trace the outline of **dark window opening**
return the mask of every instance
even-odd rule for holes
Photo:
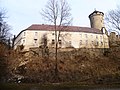
[[[59,44],[62,44],[62,42],[63,41],[59,40]]]
[[[55,40],[53,38],[52,40],[52,44],[55,44]]]

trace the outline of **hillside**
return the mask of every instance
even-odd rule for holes
[[[20,82],[33,83],[41,83],[66,82],[70,82],[89,83],[112,83],[110,82],[118,83],[118,82],[120,79],[120,48],[118,47],[114,48],[112,48],[107,50],[105,49],[79,49],[77,50],[75,49],[59,50],[58,54],[57,69],[57,74],[56,71],[56,67],[55,69],[56,62],[54,56],[54,50],[52,49],[48,51],[50,52],[42,52],[45,50],[41,49],[31,49],[30,51],[26,52],[17,50],[15,51],[11,51],[11,54],[9,54],[9,58],[8,69],[10,73],[9,82],[20,81]]]

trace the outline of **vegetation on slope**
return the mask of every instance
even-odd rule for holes
[[[58,57],[58,63],[57,61],[58,67],[58,74],[56,77],[55,70],[55,65],[56,63],[54,58],[54,54],[53,50],[49,50],[49,54],[45,52],[44,54],[41,49],[32,49],[31,50],[27,52],[17,51],[13,51],[9,56],[9,72],[10,72],[12,76],[9,80],[9,82],[12,81],[17,81],[29,83],[45,83],[64,82],[71,82],[90,83],[112,83],[110,82],[118,83],[120,79],[120,66],[119,55],[120,48],[118,47],[116,48],[112,48],[107,50],[103,49],[78,49],[80,50],[73,49],[69,51],[67,50],[59,50]]]

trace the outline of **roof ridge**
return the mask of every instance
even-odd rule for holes
[[[32,24],[31,26],[37,25],[38,26],[43,26],[41,25],[48,26],[54,26],[54,25],[46,24]],[[76,27],[85,28],[89,28],[91,27],[79,26],[67,26],[70,27]],[[56,25],[56,26],[60,26],[58,25]]]
[[[94,33],[103,33],[99,30],[94,28],[87,27],[73,26],[69,26],[65,29],[60,29],[60,30],[72,32],[81,32]],[[24,30],[34,30],[45,31],[43,30],[50,31],[54,31],[54,27],[53,26],[55,25],[51,25],[45,24],[46,25],[40,24],[33,24],[26,29]],[[57,26],[58,31],[59,29],[59,27]]]

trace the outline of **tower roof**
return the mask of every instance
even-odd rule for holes
[[[95,11],[90,14],[89,17],[89,19],[92,15],[96,14],[100,14],[104,15],[104,13],[100,11],[95,10]]]

